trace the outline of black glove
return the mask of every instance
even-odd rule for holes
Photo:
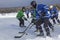
[[[27,21],[27,18],[23,17],[22,18],[22,19]]]
[[[25,18],[23,19],[27,21],[27,18]]]

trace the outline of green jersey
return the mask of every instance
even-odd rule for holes
[[[17,17],[16,15],[17,19],[19,19],[23,17],[24,16],[24,12],[21,10],[20,10],[17,15]]]

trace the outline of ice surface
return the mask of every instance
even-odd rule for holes
[[[54,25],[55,27],[54,26],[55,30],[53,33],[51,30],[51,33],[52,37],[50,37],[46,36],[46,38],[42,37],[37,37],[35,36],[38,34],[34,33],[35,28],[33,27],[29,30],[27,31],[28,35],[24,35],[22,38],[16,39],[13,37],[17,35],[22,35],[17,32],[22,31],[26,28],[20,28],[18,24],[19,24],[19,21],[15,18],[17,13],[12,13],[8,14],[2,16],[0,13],[0,40],[60,40],[60,25],[56,25],[58,24]],[[25,24],[27,27],[29,23],[26,21],[25,20]],[[59,13],[59,17],[60,17],[60,11]],[[30,22],[30,19],[29,20]],[[60,19],[60,18],[59,18],[59,19]]]

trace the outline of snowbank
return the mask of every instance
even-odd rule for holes
[[[0,18],[15,18],[17,14],[18,13],[5,13],[1,14],[0,12]],[[25,17],[27,17],[26,13],[24,12]],[[29,13],[29,17],[31,17],[31,13]]]
[[[60,18],[60,11],[58,13]]]
[[[4,14],[0,14],[0,18],[11,18],[16,17],[17,13],[2,13]]]
[[[16,17],[17,13],[5,13],[1,14],[0,12],[0,18],[12,18]],[[29,17],[31,17],[31,13],[29,13]],[[60,11],[58,13],[60,18]],[[28,17],[26,15],[25,13],[25,17]]]

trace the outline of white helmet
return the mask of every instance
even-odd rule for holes
[[[53,8],[53,5],[50,5],[50,8]]]

